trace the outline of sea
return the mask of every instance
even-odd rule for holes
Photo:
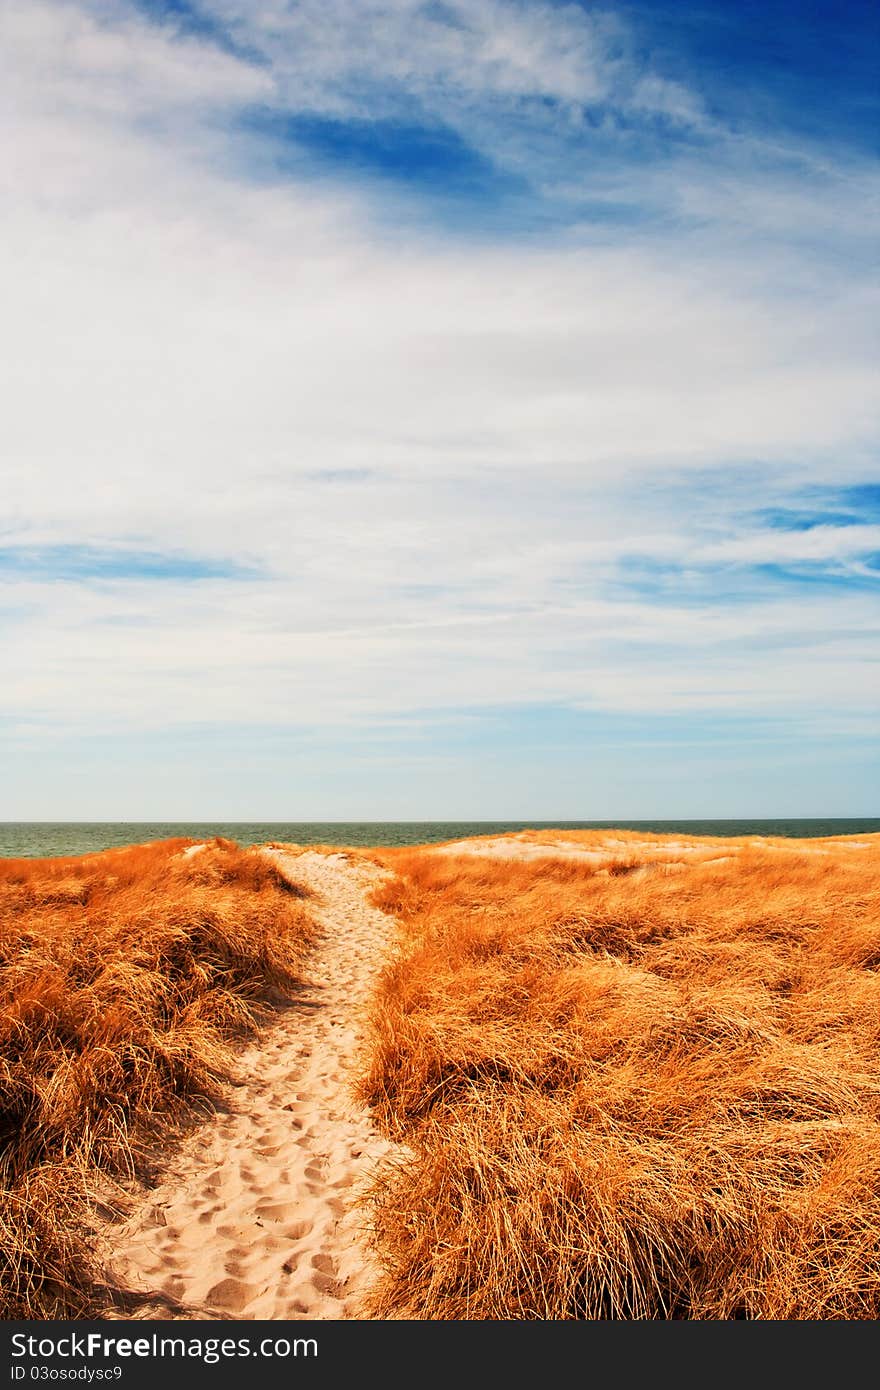
[[[701,836],[766,836],[804,838],[880,833],[880,818],[766,819],[487,821],[223,822],[0,822],[0,858],[76,856],[125,845],[181,837],[202,840],[220,836],[244,846],[272,841],[355,846],[395,846],[432,843],[530,829],[616,829]]]

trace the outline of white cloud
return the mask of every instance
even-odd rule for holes
[[[816,280],[816,253],[753,240],[733,246],[706,182],[703,230],[596,245],[573,234],[561,244],[495,244],[377,225],[365,197],[293,181],[267,188],[232,176],[212,114],[271,94],[304,74],[301,104],[341,101],[354,66],[418,92],[621,99],[696,121],[695,98],[615,65],[599,22],[572,9],[476,4],[456,9],[468,32],[439,27],[416,5],[254,5],[242,36],[272,45],[271,72],[123,15],[110,27],[69,5],[8,6],[1,37],[19,78],[4,116],[14,156],[0,187],[6,251],[0,269],[0,351],[8,392],[0,425],[4,477],[2,538],[21,544],[126,544],[261,564],[269,577],[258,583],[52,585],[9,583],[15,665],[3,688],[2,713],[91,727],[237,722],[323,724],[464,706],[542,702],[617,709],[782,708],[789,701],[861,712],[877,694],[868,653],[877,611],[864,595],[709,611],[612,599],[606,589],[632,553],[703,565],[849,556],[874,539],[856,529],[706,539],[704,476],[761,463],[766,479],[861,477],[875,424],[871,310],[857,265]],[[854,634],[832,663],[816,665],[817,641],[838,624]],[[691,513],[670,511],[663,486],[692,470]],[[829,220],[804,185],[788,190],[825,235]],[[787,229],[790,215],[768,207],[752,181],[754,208]],[[841,200],[842,236],[856,206]]]
[[[360,83],[379,101],[382,87],[392,80],[437,107],[462,94],[521,98],[545,96],[582,103],[606,97],[623,66],[610,55],[610,40],[620,32],[607,17],[591,16],[573,6],[561,9],[544,4],[520,5],[490,0],[452,0],[440,7],[409,0],[304,0],[294,6],[274,0],[245,5],[239,0],[210,0],[205,9],[227,26],[237,39],[262,49],[294,105],[321,110],[352,106],[357,101],[350,91]]]
[[[880,549],[880,525],[858,525],[846,526],[818,525],[806,530],[747,534],[733,537],[696,549],[690,558],[697,563],[732,563],[749,565],[762,564],[835,561],[846,561]]]
[[[232,102],[248,102],[266,98],[273,93],[272,79],[261,69],[247,65],[204,42],[164,32],[119,8],[113,20],[101,22],[73,3],[38,1],[30,5],[8,4],[0,14],[0,49],[3,55],[2,109],[6,113],[32,110],[61,122],[68,113],[80,119],[89,114],[108,119],[131,119],[135,117],[216,108]]]

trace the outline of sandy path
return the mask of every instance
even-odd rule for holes
[[[379,1135],[366,1112],[349,1097],[350,1068],[360,1035],[359,1014],[384,957],[390,932],[390,919],[366,903],[365,893],[382,871],[344,856],[268,851],[291,877],[317,892],[309,906],[323,932],[308,963],[310,987],[239,1059],[229,1112],[216,1112],[191,1135],[175,1156],[163,1182],[123,1226],[112,1228],[110,1269],[118,1283],[135,1291],[155,1290],[216,1316],[264,1319],[356,1317],[360,1298],[373,1278],[353,1202],[363,1181],[395,1148]]]

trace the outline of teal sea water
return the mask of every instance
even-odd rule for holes
[[[177,837],[205,839],[220,835],[244,846],[274,840],[304,844],[320,843],[359,846],[393,846],[428,843],[528,829],[626,829],[659,833],[723,836],[762,835],[800,838],[880,833],[880,818],[803,819],[602,821],[384,822],[0,822],[0,857],[48,857],[84,854],[118,846]]]

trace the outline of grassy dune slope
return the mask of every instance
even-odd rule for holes
[[[196,1099],[207,1096],[228,1071],[228,1041],[251,1033],[268,988],[292,989],[297,983],[312,927],[301,897],[264,858],[222,840],[186,857],[186,841],[171,841],[75,859],[0,861],[0,1318],[79,1316],[93,1306],[86,1212],[98,1175],[124,1175],[147,1168],[149,1146]]]
[[[565,836],[595,858],[564,858],[546,835],[546,858],[526,861],[423,850],[388,851],[382,858],[397,872],[375,899],[401,921],[401,958],[386,970],[373,1018],[373,1058],[362,1088],[392,1135],[413,1147],[414,1160],[373,1193],[377,1240],[388,1272],[371,1309],[375,1316],[429,1318],[877,1318],[880,1309],[880,842],[703,841],[637,836]]]

